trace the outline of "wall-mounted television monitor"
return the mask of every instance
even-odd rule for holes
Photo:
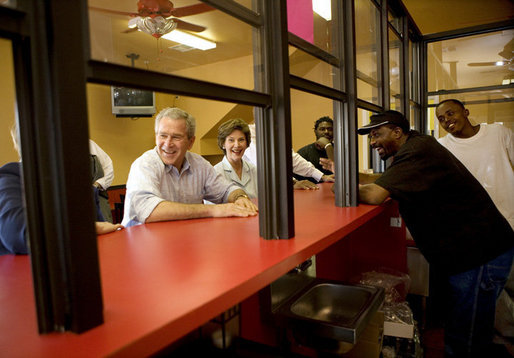
[[[150,117],[154,115],[156,111],[155,102],[155,96],[154,92],[145,90],[122,87],[111,86],[112,109],[112,113],[119,117]]]

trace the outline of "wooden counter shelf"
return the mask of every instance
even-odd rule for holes
[[[4,356],[11,357],[99,356],[146,356],[163,348],[222,312],[251,296],[311,256],[322,252],[384,212],[396,207],[391,201],[379,206],[362,205],[350,208],[336,208],[329,184],[322,184],[319,191],[295,191],[295,238],[288,240],[264,240],[259,237],[258,218],[213,218],[157,223],[137,226],[99,237],[98,243],[104,304],[104,324],[79,335],[71,333],[38,335],[29,256],[0,256],[0,346]],[[391,244],[374,250],[383,254],[384,247],[391,249]],[[321,264],[320,272],[331,271]]]

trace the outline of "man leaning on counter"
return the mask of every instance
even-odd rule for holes
[[[257,215],[257,207],[248,197],[244,190],[227,181],[216,172],[210,163],[197,154],[189,152],[195,142],[195,118],[188,113],[178,108],[168,108],[163,109],[156,117],[155,123],[156,147],[146,152],[133,162],[130,170],[126,186],[127,190],[126,194],[123,223],[125,227],[151,222],[209,217],[228,217],[232,216],[245,217]],[[203,204],[203,199],[216,204]]]
[[[371,116],[370,124],[358,129],[360,135],[369,135],[371,147],[377,150],[382,160],[392,157],[394,161],[374,183],[359,186],[359,200],[364,203],[381,204],[388,196],[398,201],[401,214],[418,247],[430,264],[445,276],[448,286],[445,329],[445,357],[484,357],[495,350],[492,344],[496,300],[505,283],[513,262],[514,248],[514,233],[508,222],[498,210],[483,187],[456,157],[439,144],[435,138],[410,130],[409,123],[401,113],[394,111],[387,111]]]

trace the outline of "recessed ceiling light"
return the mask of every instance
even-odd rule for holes
[[[201,38],[188,33],[178,30],[174,30],[162,36],[162,38],[183,44],[192,47],[202,50],[206,50],[216,48],[216,43],[212,41]]]
[[[331,20],[331,0],[312,0],[313,10],[315,12],[326,20],[329,21]]]

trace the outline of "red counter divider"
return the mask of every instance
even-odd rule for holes
[[[295,238],[287,240],[264,240],[259,237],[258,218],[214,218],[155,223],[133,227],[99,237],[99,254],[104,303],[104,324],[79,335],[71,333],[38,334],[29,257],[25,256],[0,256],[0,349],[6,357],[105,356],[145,356],[160,350],[227,309],[244,300],[314,254],[323,251],[383,212],[390,202],[380,206],[363,205],[353,208],[336,208],[329,184],[322,184],[319,191],[295,191]]]

